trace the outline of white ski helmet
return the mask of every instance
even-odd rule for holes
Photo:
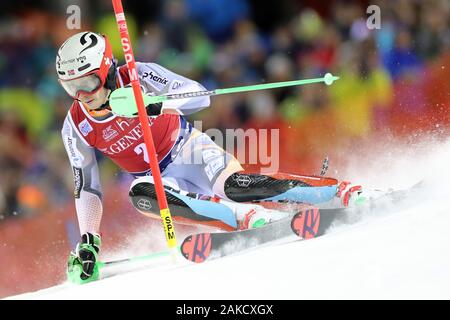
[[[82,32],[72,36],[63,43],[57,52],[56,63],[56,68],[59,81],[68,94],[76,99],[80,93],[90,94],[94,93],[104,86],[114,91],[115,85],[115,62],[113,58],[111,46],[106,36],[91,32]]]

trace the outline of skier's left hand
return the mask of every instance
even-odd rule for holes
[[[98,254],[100,249],[101,241],[100,235],[89,233],[82,234],[81,242],[77,244],[75,251],[70,253],[67,268],[67,274],[69,281],[76,283],[84,283],[96,280],[99,278]]]

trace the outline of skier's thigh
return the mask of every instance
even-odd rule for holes
[[[186,191],[198,193],[212,196],[217,195],[222,196],[223,192],[223,182],[227,177],[236,172],[244,170],[235,158],[213,142],[209,136],[200,132],[195,132],[171,164],[166,169],[164,173],[164,177],[170,177],[174,178],[178,181],[185,181],[188,185]],[[222,188],[217,188],[216,185],[222,185]]]

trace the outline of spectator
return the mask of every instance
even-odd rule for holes
[[[384,58],[384,63],[390,74],[393,80],[396,80],[408,73],[416,73],[419,71],[422,64],[418,56],[414,51],[410,31],[406,29],[402,29],[397,33],[395,46],[392,51],[387,54]]]

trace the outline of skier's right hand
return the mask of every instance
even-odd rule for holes
[[[146,108],[146,112],[148,116],[157,116],[161,114],[162,106],[162,102],[158,102],[160,103],[150,104],[145,107]],[[132,115],[134,116],[138,116],[138,112],[137,112]]]
[[[160,102],[158,103],[150,104],[146,106],[146,111],[148,116],[156,116],[161,114],[162,106],[162,102]]]
[[[146,112],[148,116],[157,116],[161,114],[162,106],[162,102],[157,102],[159,103],[149,104],[145,106]],[[140,85],[142,93],[150,96],[154,96],[154,93],[148,93],[144,86],[142,85]],[[133,87],[132,86],[131,84],[127,84],[126,86],[125,84],[125,88],[129,87]],[[138,116],[138,112],[137,112],[132,115],[134,116]]]
[[[69,281],[76,283],[84,283],[96,280],[99,278],[98,255],[101,243],[101,238],[99,234],[86,233],[82,235],[81,240],[77,245],[76,249],[70,253],[67,268],[67,274]]]

